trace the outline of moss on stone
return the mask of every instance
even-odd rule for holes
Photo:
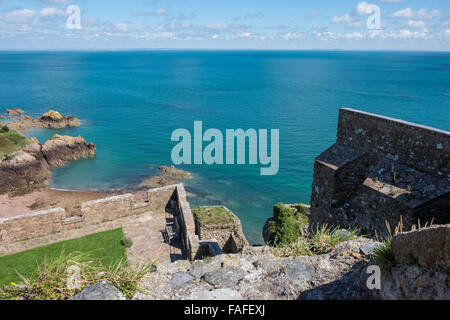
[[[200,207],[193,210],[193,214],[194,214],[201,225],[213,225],[228,224],[233,222],[233,217],[231,213],[224,207],[220,206],[212,206],[210,207]]]
[[[0,131],[0,159],[6,157],[4,156],[9,155],[18,150],[31,143],[31,140],[24,136],[12,130],[7,129],[7,127],[3,126]]]
[[[293,208],[297,209],[295,211],[288,207],[282,203],[278,203],[274,208],[274,220],[270,224],[269,228],[274,235],[272,242],[273,245],[289,245],[297,240],[303,236],[303,231],[306,227],[308,223],[308,217],[306,214],[305,206],[301,205],[297,205]]]

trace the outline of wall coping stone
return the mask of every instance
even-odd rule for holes
[[[377,120],[385,122],[389,122],[391,125],[399,127],[407,127],[411,129],[423,132],[427,134],[438,136],[442,136],[446,138],[450,138],[450,132],[428,126],[418,124],[398,119],[371,113],[358,110],[350,108],[340,108],[341,112],[346,113],[351,113],[358,116],[366,118],[370,118],[374,120]]]
[[[64,208],[53,208],[51,209],[34,212],[27,214],[16,216],[5,218],[0,219],[0,224],[18,220],[22,219],[26,219],[30,218],[49,214],[54,213],[63,213],[65,214],[66,212]]]

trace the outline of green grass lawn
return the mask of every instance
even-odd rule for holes
[[[114,230],[90,235],[80,238],[66,241],[37,248],[27,251],[7,256],[0,257],[0,287],[8,285],[12,282],[20,283],[21,279],[18,274],[28,277],[34,273],[38,265],[42,264],[45,259],[49,260],[58,257],[62,251],[67,254],[73,252],[82,252],[91,255],[93,259],[100,261],[102,264],[107,266],[121,259],[126,260],[125,248],[120,241],[124,237],[122,228]]]

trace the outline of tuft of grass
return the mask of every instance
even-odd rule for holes
[[[388,234],[382,241],[381,239],[382,245],[375,248],[372,254],[372,259],[379,265],[383,267],[388,269],[392,268],[395,264],[395,258],[393,252],[391,243],[394,236],[400,233],[404,232],[403,216],[400,216],[400,219],[393,232],[388,220],[385,223]],[[410,231],[414,231],[422,229],[421,223],[419,218],[417,225],[413,224]],[[417,259],[413,257],[410,257],[410,265],[417,265]],[[429,223],[427,222],[424,226],[424,228],[433,225],[434,219]],[[378,235],[377,235],[376,237],[379,242]]]
[[[277,256],[287,256],[292,257],[304,255],[309,256],[324,254],[329,252],[336,248],[336,246],[340,243],[354,239],[358,237],[359,229],[350,229],[348,234],[344,237],[339,233],[340,227],[332,229],[324,225],[305,236],[297,238],[296,240],[288,244],[284,243],[281,243],[273,247],[273,253]]]
[[[395,265],[395,260],[391,244],[391,239],[387,239],[383,240],[382,245],[379,246],[374,249],[372,253],[372,258],[376,264],[377,264],[387,269],[389,269]]]
[[[14,284],[10,286],[6,286],[0,289],[0,300],[16,300],[20,299],[33,300],[67,300],[91,285],[101,281],[106,281],[117,287],[130,300],[137,290],[141,290],[138,286],[139,281],[155,266],[152,265],[134,268],[129,266],[125,260],[119,259],[108,265],[104,265],[96,261],[95,258],[85,253],[78,252],[66,253],[62,250],[59,256],[50,260],[45,259],[43,264],[29,277],[21,276],[23,284],[19,286]],[[74,278],[69,271],[73,268],[77,269],[77,274]]]

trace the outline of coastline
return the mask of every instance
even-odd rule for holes
[[[36,211],[50,209],[58,207],[62,207],[73,213],[77,212],[77,206],[82,202],[100,199],[109,196],[116,195],[113,193],[109,194],[100,192],[86,191],[78,191],[74,190],[66,191],[51,188],[47,188],[42,190],[33,192],[28,194],[15,197],[10,197],[8,194],[0,195],[0,218],[4,218],[17,216],[34,212]]]

